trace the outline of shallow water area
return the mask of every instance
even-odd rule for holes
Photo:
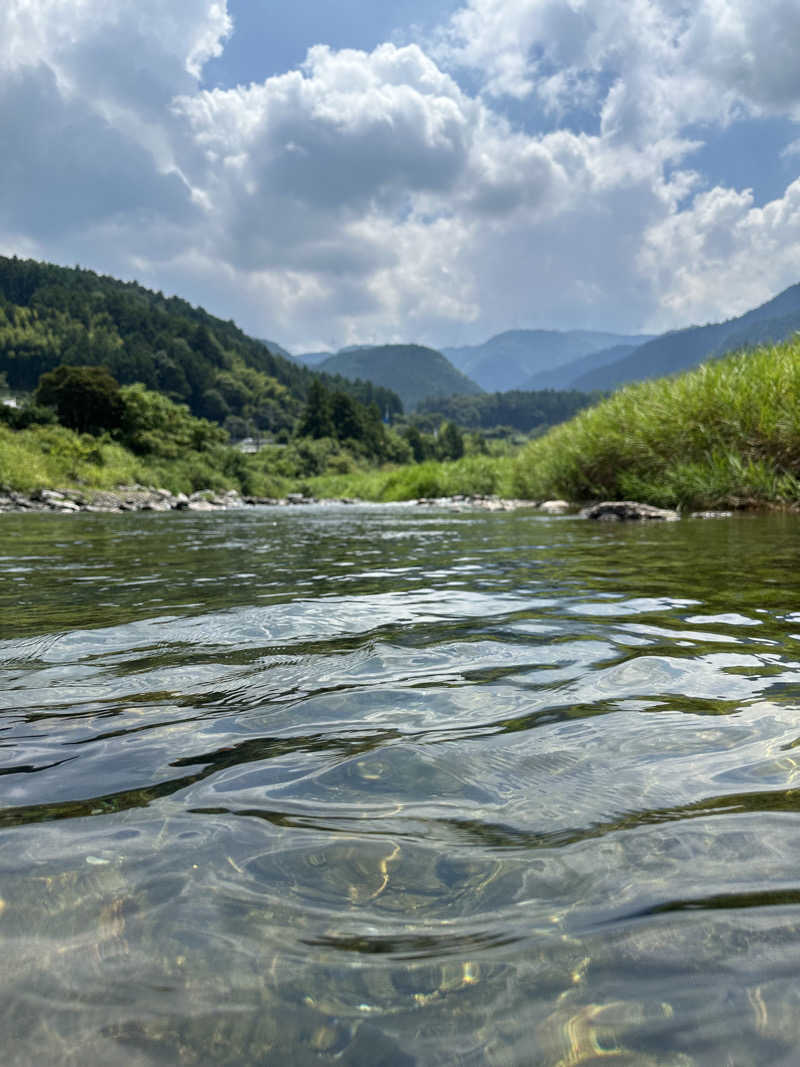
[[[319,507],[202,514],[0,515],[0,921],[5,963],[0,972],[0,1027],[6,1064],[117,1064],[580,1065],[604,1062],[643,1065],[791,1064],[800,1040],[800,886],[795,859],[800,831],[800,518],[777,515],[651,525],[596,523],[529,512],[490,514],[401,507]]]

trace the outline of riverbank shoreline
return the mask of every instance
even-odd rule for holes
[[[735,511],[710,510],[681,513],[629,501],[612,501],[583,505],[562,500],[535,501],[479,494],[416,498],[404,501],[380,502],[351,497],[317,498],[299,493],[291,493],[279,498],[244,495],[235,490],[220,491],[202,490],[190,495],[138,484],[107,490],[66,488],[37,490],[27,493],[11,490],[0,490],[0,514],[78,514],[82,513],[115,514],[150,512],[218,512],[263,507],[292,508],[314,506],[352,506],[442,508],[456,511],[511,512],[526,509],[550,516],[571,516],[603,521],[674,521],[683,517],[708,519],[733,517]],[[764,510],[749,508],[743,511]]]
[[[120,514],[135,512],[165,512],[176,511],[209,512],[245,509],[258,506],[299,507],[315,505],[330,506],[349,506],[376,503],[352,497],[318,499],[293,492],[281,498],[244,495],[235,490],[217,492],[206,490],[190,494],[175,494],[167,489],[136,485],[107,490],[63,488],[55,489],[41,489],[28,493],[10,490],[0,490],[0,513],[44,513],[67,514],[90,513]],[[549,513],[561,513],[573,508],[565,502],[542,502],[510,499],[481,495],[459,496],[423,498],[399,502],[396,506],[447,507],[455,509],[471,508],[486,511],[513,511],[525,508],[543,510]]]

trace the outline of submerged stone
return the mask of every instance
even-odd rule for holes
[[[603,521],[677,521],[680,517],[677,511],[655,507],[647,504],[631,501],[605,501],[583,508],[579,517]]]

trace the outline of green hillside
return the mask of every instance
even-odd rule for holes
[[[513,390],[480,395],[456,395],[451,397],[427,399],[418,405],[417,414],[430,414],[448,420],[465,429],[473,430],[509,427],[522,433],[540,431],[569,419],[580,410],[596,402],[597,396],[580,392],[548,389],[535,391]]]
[[[559,496],[576,501],[595,499],[632,499],[660,505],[687,507],[744,506],[769,503],[800,501],[800,337],[776,347],[767,346],[708,362],[682,375],[625,386],[606,400],[527,445],[516,462],[515,491],[529,498]]]
[[[65,268],[31,260],[0,257],[0,375],[5,374],[11,390],[33,391],[41,374],[62,364],[106,366],[122,385],[138,382],[188,406],[192,413],[227,426],[236,437],[251,428],[263,431],[291,431],[301,414],[312,383],[319,375],[273,351],[263,342],[249,337],[231,321],[223,321],[181,299],[79,268]],[[365,404],[376,404],[381,412],[399,413],[402,409],[398,396],[372,383],[327,378],[325,384]]]
[[[412,410],[423,400],[429,397],[442,397],[457,394],[480,394],[483,389],[457,369],[438,351],[422,346],[411,344],[407,345],[390,345],[342,351],[324,361],[319,370],[352,379],[364,379],[395,392],[401,399],[406,410]]]
[[[654,378],[691,368],[707,359],[749,346],[779,343],[800,329],[800,283],[786,290],[771,300],[739,317],[725,322],[691,327],[666,333],[640,346],[619,359],[572,378],[569,386],[581,390],[610,389],[624,383]]]

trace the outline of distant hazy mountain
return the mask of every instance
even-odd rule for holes
[[[494,336],[483,344],[441,349],[452,363],[488,391],[502,391],[519,388],[538,389],[548,387],[540,385],[538,376],[602,349],[621,344],[639,345],[653,335],[622,335],[595,331],[513,330]]]
[[[317,368],[325,361],[335,356],[366,350],[376,347],[375,345],[365,345],[355,345],[343,347],[335,352],[329,350],[301,353],[291,358],[310,367]]]
[[[328,351],[303,353],[292,357],[293,359],[310,367],[316,368],[327,359],[331,358],[335,354]]]
[[[289,352],[282,346],[276,342],[269,340],[263,340],[262,343],[266,345],[272,353],[277,354],[285,358],[293,358]]]
[[[391,389],[401,397],[405,410],[411,410],[422,400],[429,397],[443,397],[455,394],[479,394],[483,389],[458,370],[438,351],[423,346],[411,345],[391,345],[345,350],[328,358],[317,367],[328,374],[338,374],[351,379],[362,379]]]
[[[638,348],[638,344],[618,344],[609,348],[605,348],[551,370],[534,375],[529,380],[527,388],[538,390],[548,389],[563,390],[572,388],[572,382],[596,368],[618,361]]]
[[[569,382],[569,387],[581,390],[610,389],[627,382],[659,377],[692,367],[708,359],[739,348],[783,340],[800,329],[800,284],[796,284],[766,303],[740,317],[723,323],[692,327],[664,334],[636,348],[615,361],[578,375]]]

